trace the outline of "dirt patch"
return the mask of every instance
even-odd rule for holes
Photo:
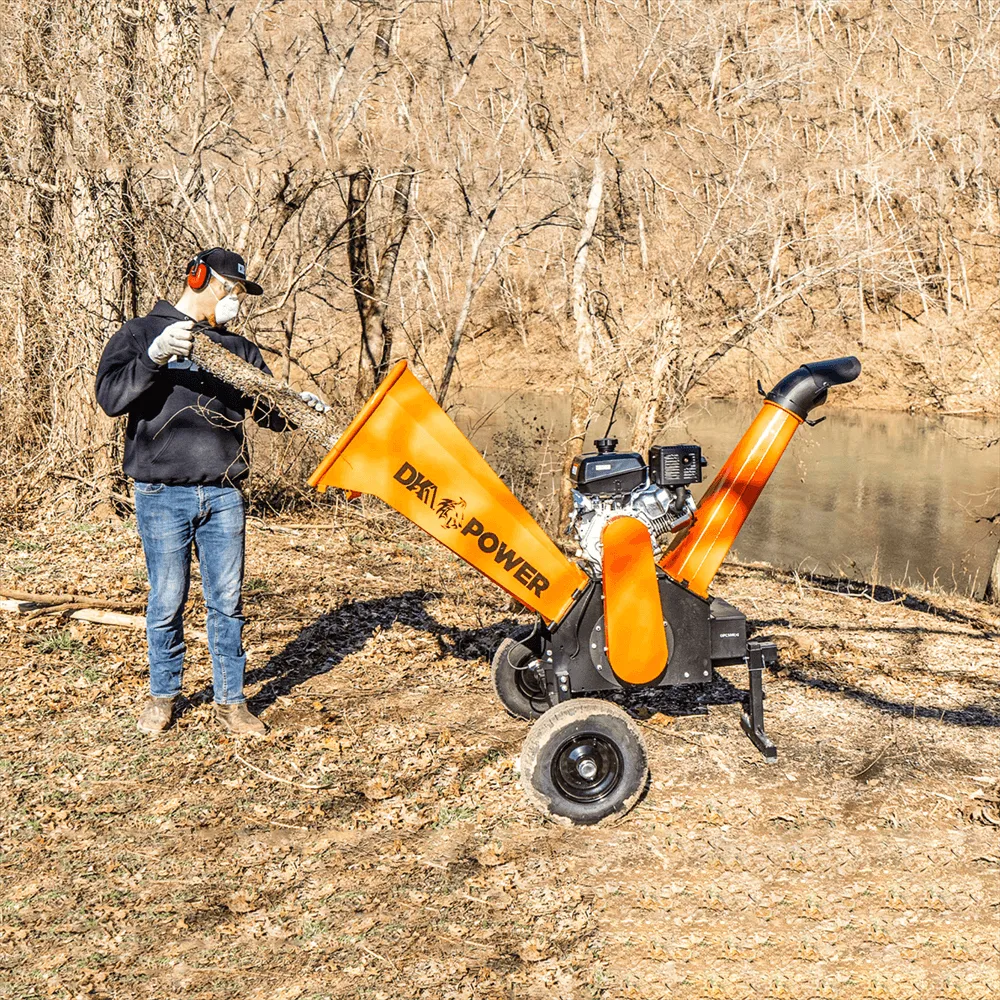
[[[133,728],[146,683],[141,632],[48,619],[0,618],[0,686],[5,724],[0,763],[0,997],[35,997],[500,998],[988,997],[997,992],[997,764],[1000,748],[1000,621],[982,605],[937,595],[849,589],[752,566],[727,569],[716,591],[748,613],[756,633],[779,642],[783,669],[767,679],[768,730],[780,748],[778,765],[765,765],[738,728],[744,676],[732,668],[696,698],[644,695],[626,702],[647,742],[653,780],[636,809],[608,829],[563,829],[528,811],[514,768],[528,725],[506,717],[490,694],[488,656],[501,637],[526,618],[478,575],[394,518],[369,510],[324,528],[250,527],[247,602],[250,693],[272,732],[261,742],[232,740],[212,726],[208,650],[191,642],[183,712],[172,730],[152,741]],[[141,554],[132,525],[52,523],[8,539],[1,576],[12,586],[123,596],[144,591]],[[192,600],[191,627],[203,627],[199,600]]]

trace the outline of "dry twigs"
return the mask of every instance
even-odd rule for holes
[[[299,788],[310,790],[320,790],[327,786],[297,782],[291,779],[272,774],[260,768],[243,758],[240,754],[236,753],[233,758],[253,771],[270,780],[276,782],[290,785]]]

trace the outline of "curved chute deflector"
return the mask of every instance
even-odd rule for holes
[[[713,481],[697,507],[694,523],[659,562],[668,575],[702,597],[707,597],[710,584],[731,548],[741,528],[796,430],[808,417],[809,412],[826,401],[828,387],[853,381],[862,372],[858,358],[848,357],[803,365],[782,379],[768,394],[761,410]]]
[[[406,361],[399,361],[308,480],[320,492],[332,487],[375,495],[412,521],[516,598],[551,622],[561,618],[588,577],[577,565],[566,558],[407,367]]]
[[[670,658],[651,538],[648,527],[636,518],[622,516],[609,521],[602,531],[602,570],[606,648],[608,660],[615,675],[624,682],[638,685],[650,683],[663,673]]]

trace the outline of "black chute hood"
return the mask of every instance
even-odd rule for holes
[[[854,381],[861,374],[861,364],[856,357],[851,356],[804,364],[779,381],[764,398],[806,420],[812,409],[826,402],[828,387]]]

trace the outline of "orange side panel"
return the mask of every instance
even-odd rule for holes
[[[665,669],[669,654],[650,534],[647,528],[635,518],[623,516],[609,522],[602,531],[603,556],[602,561],[605,625],[608,658],[615,675],[625,683],[644,684],[655,680]]]
[[[733,451],[698,505],[694,523],[678,542],[661,560],[660,565],[676,581],[687,584],[694,593],[707,598],[710,584],[731,548],[741,528],[798,426],[802,423],[801,418],[771,402],[765,402],[760,412]]]
[[[566,558],[419,382],[402,361],[397,364],[309,479],[310,484],[322,491],[334,487],[377,495],[520,601],[550,621],[558,620],[570,607],[575,592],[589,580],[580,567]]]

